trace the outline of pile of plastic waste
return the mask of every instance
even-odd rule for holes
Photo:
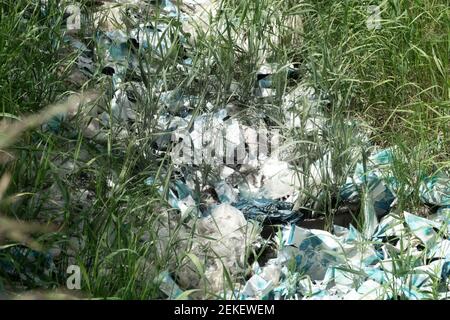
[[[256,261],[253,266],[253,274],[241,289],[234,292],[231,296],[237,299],[391,299],[395,298],[412,299],[435,299],[448,297],[448,278],[450,274],[450,243],[448,239],[450,228],[450,179],[444,174],[433,177],[424,177],[420,187],[421,197],[424,204],[438,207],[437,213],[425,218],[406,212],[398,214],[390,211],[396,200],[396,177],[389,176],[392,157],[391,150],[383,150],[369,157],[369,165],[366,174],[362,170],[362,164],[357,164],[354,174],[341,189],[341,195],[343,199],[362,202],[365,215],[365,224],[360,233],[352,224],[348,228],[334,225],[332,234],[323,230],[305,229],[295,224],[303,219],[301,213],[292,211],[294,203],[268,197],[255,198],[238,192],[225,196],[221,193],[222,183],[216,190],[223,195],[217,202],[229,203],[240,211],[227,207],[234,212],[242,212],[246,219],[282,226],[281,238],[276,241],[279,245],[276,258],[271,259],[261,266]],[[182,212],[188,202],[186,198],[177,199],[172,195],[170,203]],[[219,229],[227,227],[227,219],[218,224]],[[367,195],[360,192],[363,184],[367,185]],[[189,202],[195,207],[195,200]]]
[[[450,274],[450,243],[448,239],[449,232],[450,212],[449,208],[444,208],[428,219],[406,212],[400,215],[389,214],[383,218],[377,226],[374,233],[367,238],[352,226],[346,228],[335,226],[334,234],[322,230],[306,229],[293,225],[283,227],[282,242],[277,258],[271,260],[264,266],[254,265],[254,273],[238,296],[242,299],[389,299],[397,298],[410,299],[432,299],[449,298],[448,278]]]
[[[303,181],[293,165],[281,156],[282,136],[262,120],[257,127],[241,121],[231,105],[218,107],[208,102],[200,115],[194,113],[194,107],[201,98],[176,90],[166,90],[154,88],[167,112],[157,119],[155,131],[163,133],[154,145],[155,151],[170,152],[171,159],[179,178],[170,177],[169,189],[163,188],[161,182],[167,177],[149,177],[145,183],[150,188],[157,188],[168,204],[180,214],[181,221],[187,225],[194,223],[196,230],[184,245],[189,248],[187,267],[160,274],[161,289],[170,299],[182,295],[183,289],[198,289],[202,284],[202,277],[206,278],[210,290],[216,294],[224,293],[224,269],[238,280],[229,296],[238,299],[387,299],[401,297],[412,299],[440,298],[446,296],[449,289],[447,279],[450,275],[450,179],[445,174],[423,178],[420,193],[424,204],[439,207],[434,215],[425,218],[406,212],[396,214],[392,211],[397,199],[397,183],[392,171],[392,150],[388,149],[372,154],[365,163],[358,163],[353,174],[340,189],[339,199],[359,203],[363,208],[364,224],[360,231],[354,226],[345,227],[334,225],[332,233],[323,230],[307,229],[298,226],[304,217],[296,205]],[[99,31],[96,38],[98,55],[102,57],[101,66],[104,73],[111,75],[113,91],[111,99],[111,114],[104,112],[98,115],[105,127],[111,124],[111,116],[120,121],[133,121],[136,116],[127,92],[126,74],[130,72],[153,72],[142,68],[133,54],[133,46],[164,56],[173,44],[165,24],[140,24],[129,33],[110,27]],[[305,132],[321,136],[327,121],[322,105],[327,102],[323,95],[305,85],[300,85],[283,98],[281,109],[286,116],[286,127],[291,128],[303,128]],[[250,277],[245,278],[246,250],[257,242],[256,230],[263,225],[280,226],[281,233],[271,233],[271,240],[277,244],[276,256],[263,263],[254,262]],[[272,84],[272,76],[277,69],[276,65],[266,64],[256,73],[258,86],[254,97],[269,98],[275,94]],[[92,59],[92,53],[81,41],[69,36],[66,40],[81,52],[78,62],[79,69],[87,75],[92,75],[96,67]],[[165,15],[183,20],[189,19],[169,0],[162,2]],[[288,68],[287,77],[298,77],[298,69],[293,66]],[[205,166],[213,166],[213,173],[207,176],[201,169]],[[189,67],[192,61],[188,58],[180,62],[180,67]],[[50,128],[57,131],[60,119],[55,119]],[[329,161],[325,158],[314,164],[328,166]],[[321,180],[317,169],[310,179]],[[166,229],[160,228],[161,239],[165,238]],[[142,83],[134,83],[143,90],[148,90]],[[197,271],[202,260],[203,276]],[[190,236],[188,225],[181,231]],[[298,113],[298,104],[304,112]],[[268,133],[263,138],[261,132]]]

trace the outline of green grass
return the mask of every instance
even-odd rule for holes
[[[62,46],[62,31],[61,27],[63,16],[55,2],[50,1],[45,13],[43,6],[37,1],[0,1],[1,26],[0,33],[0,55],[2,63],[0,67],[1,77],[0,87],[2,92],[0,103],[2,112],[16,116],[19,112],[23,113],[37,111],[54,100],[57,94],[63,90],[64,70],[71,61],[59,56],[58,52]]]
[[[375,145],[380,147],[395,146],[393,171],[399,182],[397,212],[420,210],[419,175],[450,171],[450,77],[450,15],[447,0],[381,1],[381,29],[369,30],[366,24],[368,2],[353,0],[340,1],[222,0],[218,15],[209,17],[209,30],[197,30],[196,38],[182,49],[180,34],[189,39],[177,21],[171,21],[168,30],[175,45],[164,55],[136,48],[137,68],[126,78],[140,80],[146,90],[142,92],[136,87],[130,89],[136,99],[136,121],[131,124],[112,119],[110,126],[103,127],[104,141],[86,138],[83,132],[92,119],[88,114],[89,106],[85,106],[73,121],[65,121],[57,134],[36,128],[27,131],[12,145],[5,149],[14,159],[0,164],[0,174],[10,173],[12,178],[1,207],[1,213],[12,219],[35,221],[54,228],[52,232],[38,233],[34,239],[45,248],[58,247],[61,252],[55,260],[57,272],[41,279],[16,279],[0,269],[0,287],[10,291],[64,288],[65,270],[70,263],[80,265],[83,272],[83,294],[88,297],[130,299],[162,298],[156,279],[162,270],[173,272],[183,266],[201,269],[188,254],[190,235],[182,232],[183,224],[174,217],[165,249],[160,251],[162,222],[167,219],[169,207],[157,190],[143,183],[150,176],[156,176],[165,190],[176,177],[173,165],[167,155],[154,154],[149,150],[160,134],[156,129],[157,117],[166,112],[158,100],[160,93],[152,89],[164,79],[164,90],[175,90],[201,98],[192,108],[194,114],[201,114],[208,100],[218,109],[231,102],[239,108],[242,123],[252,124],[259,118],[278,128],[293,146],[293,158],[304,187],[297,205],[317,216],[325,216],[329,228],[337,211],[339,188],[353,171],[354,164]],[[16,121],[68,96],[69,92],[95,88],[103,95],[94,105],[111,115],[111,80],[100,72],[104,63],[100,55],[94,56],[98,67],[92,78],[80,87],[67,81],[78,53],[70,50],[64,42],[64,9],[57,1],[49,1],[46,10],[36,1],[16,1],[0,0],[0,101],[3,118]],[[286,79],[286,67],[297,62],[304,76],[299,81],[310,85],[323,94],[321,107],[327,126],[322,132],[286,127],[282,98],[298,84]],[[267,101],[253,97],[258,67],[264,62],[277,63],[280,67],[274,77],[275,96]],[[86,18],[79,33],[93,49],[96,30],[92,14],[93,8],[86,3],[81,6]],[[184,72],[175,66],[186,56],[193,59],[192,67]],[[245,272],[235,278],[225,272],[225,288],[245,277]],[[311,166],[328,154],[329,164],[319,162],[318,175],[313,179]],[[7,250],[0,247],[0,262],[16,259]],[[311,112],[298,103],[293,110],[299,116]],[[46,266],[42,262],[33,273],[40,278]],[[400,269],[408,269],[408,257],[400,257]],[[202,276],[203,296],[212,297]],[[142,15],[151,20],[168,21],[163,16]],[[358,134],[360,130],[370,132],[367,142]],[[214,171],[204,165],[202,171],[214,176]],[[121,137],[120,128],[127,128],[128,136]],[[4,243],[17,245],[17,239],[9,239]],[[231,89],[238,82],[238,90]]]

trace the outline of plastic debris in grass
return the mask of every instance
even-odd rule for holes
[[[430,217],[431,220],[440,223],[447,224],[447,233],[450,234],[450,206],[446,207],[442,207],[437,210],[436,214]]]
[[[52,254],[48,252],[40,252],[21,245],[5,245],[0,251],[0,265],[1,273],[15,278],[23,283],[27,283],[32,286],[44,286],[46,281],[51,281],[52,277],[57,271],[56,267],[54,263]]]
[[[261,173],[263,176],[263,185],[259,193],[264,197],[271,199],[286,199],[290,202],[294,202],[297,197],[301,187],[300,176],[287,161],[282,161],[278,159],[278,155],[275,154],[266,160],[261,164]]]
[[[174,4],[174,2],[170,0],[163,0],[161,4],[162,4],[162,7],[167,16],[173,18],[177,18],[181,21],[186,20],[187,18],[178,8],[178,6]]]
[[[361,200],[361,193],[364,184],[366,184],[367,192],[367,196],[372,199],[375,212],[378,218],[388,213],[395,199],[395,194],[392,187],[393,186],[392,182],[395,178],[389,175],[389,169],[392,162],[392,150],[386,149],[372,155],[368,159],[367,168],[368,172],[364,172],[363,163],[357,163],[353,176],[347,178],[347,182],[342,187],[340,193],[340,198],[347,201],[357,202]],[[392,183],[387,183],[388,181]]]
[[[171,207],[180,211],[182,219],[183,219],[190,215],[195,216],[201,215],[198,206],[198,202],[194,199],[193,194],[189,187],[184,183],[180,181],[175,181],[173,185],[168,189],[167,194],[167,201]],[[145,184],[148,186],[156,186],[154,179],[150,177],[146,179]],[[163,186],[157,186],[159,193],[164,196],[165,194]]]
[[[279,160],[276,153],[269,157],[253,157],[250,151],[246,154],[246,145],[250,150],[252,146],[251,133],[238,121],[232,118],[227,120],[228,114],[227,109],[222,109],[214,113],[205,113],[194,120],[191,129],[189,129],[188,118],[172,117],[168,116],[160,119],[160,127],[173,130],[171,140],[175,141],[172,151],[172,161],[181,167],[189,167],[193,165],[214,164],[218,165],[219,176],[212,178],[210,182],[214,187],[219,203],[230,203],[242,210],[247,219],[255,219],[270,224],[298,222],[302,216],[297,212],[293,212],[293,204],[298,194],[300,186],[300,180],[296,171],[292,169],[288,162]],[[223,156],[233,154],[233,169],[223,162]],[[178,200],[168,198],[174,208],[181,207],[175,203],[182,201],[182,197],[178,196]],[[163,145],[168,136],[164,135],[159,141],[158,147]],[[241,163],[239,167],[234,162]],[[222,150],[224,146],[229,149]],[[181,158],[176,156],[182,154]]]
[[[226,110],[222,109],[214,113],[206,113],[195,118],[190,126],[191,115],[185,115],[182,120],[177,121],[175,125],[170,121],[170,125],[173,129],[172,137],[171,139],[174,143],[171,154],[172,161],[177,165],[186,166],[206,164],[219,164],[223,163],[225,140],[228,138],[232,140],[228,143],[229,153],[235,149],[243,149],[243,143],[242,133],[239,129],[233,133],[232,128],[235,124],[235,119],[226,123],[224,119],[228,116]],[[164,119],[159,126],[163,127],[168,122]]]
[[[96,35],[96,40],[97,46],[96,53],[100,58],[104,73],[112,76],[112,83],[114,91],[113,97],[111,101],[111,107],[114,115],[117,119],[128,120],[130,112],[130,104],[124,88],[127,72],[133,72],[140,76],[141,71],[148,72],[152,72],[152,66],[145,65],[143,66],[137,63],[137,56],[140,51],[151,51],[157,57],[161,58],[165,56],[173,45],[171,38],[171,33],[176,33],[176,29],[172,30],[168,25],[160,24],[154,26],[150,24],[141,24],[137,27],[132,29],[127,33],[122,30],[113,30],[104,32],[98,31]]]
[[[169,264],[177,283],[167,273],[163,273],[161,289],[171,300],[182,293],[180,288],[185,289],[184,293],[194,290],[204,292],[204,284],[208,284],[208,292],[217,295],[223,293],[224,288],[233,288],[224,277],[224,271],[228,274],[231,280],[242,277],[245,270],[245,254],[247,249],[253,243],[260,231],[257,225],[247,221],[239,210],[226,203],[213,208],[211,214],[205,217],[190,220],[180,224],[175,223],[173,216],[162,217],[165,222],[157,227],[157,236],[159,240],[156,244],[161,254],[168,254],[173,251],[174,257],[169,260]],[[200,298],[198,292],[192,294],[192,298]],[[168,248],[172,248],[169,253]]]
[[[257,78],[258,84],[260,88],[272,88],[274,85],[273,81],[274,75],[278,72],[286,72],[286,79],[297,79],[300,75],[300,71],[292,64],[284,66],[280,66],[279,64],[273,63],[271,64],[265,64],[261,65],[257,72]]]
[[[407,212],[404,212],[404,219],[410,230],[414,235],[422,241],[424,245],[428,246],[432,246],[437,240],[439,230],[442,226],[439,224],[430,220],[411,214]]]
[[[305,84],[301,84],[283,97],[283,102],[281,108],[286,116],[286,120],[285,124],[290,128],[299,128],[308,135],[316,135],[321,136],[325,125],[326,125],[326,119],[322,110],[324,105],[328,103],[328,100],[317,93],[315,89]]]
[[[157,280],[160,284],[160,290],[169,298],[167,299],[173,300],[179,297],[183,294],[183,292],[170,275],[167,271],[163,271],[159,276]]]
[[[139,27],[132,30],[129,37],[132,40],[137,44],[144,50],[151,50],[155,53],[160,57],[164,57],[168,52],[172,45],[172,42],[169,36],[169,30],[168,26],[163,24],[159,24],[155,26],[150,25],[140,24]]]
[[[281,271],[278,285],[271,284],[267,279],[261,280],[260,271],[258,271],[258,277],[241,292],[243,299],[253,299],[263,292],[266,298],[291,299],[390,299],[398,297],[409,299],[431,299],[435,296],[432,292],[437,283],[445,284],[450,274],[450,246],[445,233],[437,231],[446,229],[448,222],[443,220],[439,223],[406,212],[401,216],[389,214],[381,220],[372,236],[368,239],[351,226],[347,229],[342,227],[338,228],[339,237],[321,230],[309,230],[292,225],[284,228],[282,242],[277,259],[272,259],[264,266],[257,270],[275,266]],[[398,248],[393,244],[407,240],[412,244]],[[436,294],[443,295],[447,289],[441,284]],[[423,246],[411,243],[417,238]]]
[[[354,228],[336,228],[336,236],[324,231],[303,229],[292,224],[283,230],[283,243],[276,259],[272,259],[250,278],[239,294],[242,299],[286,299],[297,298],[320,299],[365,299],[370,298],[385,299],[400,296],[412,299],[427,298],[431,279],[446,279],[449,270],[447,242],[443,241],[444,234],[439,229],[448,230],[447,206],[440,208],[433,221],[406,213],[402,216],[387,215],[378,223],[377,219],[388,213],[395,198],[396,181],[391,175],[390,167],[392,160],[391,150],[383,150],[369,158],[368,172],[364,172],[362,164],[357,165],[354,175],[342,189],[343,198],[362,201],[366,224],[361,234]],[[273,187],[267,192],[271,179],[260,180],[267,183],[255,186],[251,192],[232,179],[237,173],[242,174],[241,168],[222,165],[219,171],[220,180],[214,184],[219,202],[232,204],[248,219],[281,223],[296,223],[300,217],[292,212],[292,202],[278,200],[284,196],[290,195],[289,191],[292,186],[288,183],[287,193],[280,187]],[[402,275],[397,272],[402,253],[408,255],[411,270]],[[438,191],[429,203],[437,205],[445,205],[445,193]],[[220,266],[214,264],[209,275],[214,278],[213,283],[224,284],[212,276],[224,271]],[[260,174],[265,163],[268,171],[278,168],[265,159],[256,166]],[[234,136],[229,140],[241,143],[241,139],[233,128]],[[445,180],[437,179],[439,186],[436,190],[444,190]],[[286,162],[279,166],[288,173],[290,169]],[[426,264],[425,256],[440,261]],[[202,118],[198,123],[202,126],[206,118]],[[419,245],[417,240],[423,243],[425,250]],[[266,198],[257,195],[270,195]],[[394,292],[391,287],[399,288]],[[446,223],[447,229],[441,227]],[[279,275],[274,278],[269,275]]]
[[[126,71],[128,67],[131,53],[128,41],[129,41],[128,35],[124,31],[118,30],[102,33],[104,32],[97,32],[96,37],[97,48],[96,51],[97,55],[103,60],[104,67],[112,69],[111,73],[114,74],[122,79],[124,79]]]
[[[442,172],[437,175],[425,178],[422,183],[419,190],[421,199],[424,203],[441,207],[450,207],[450,178]]]
[[[385,300],[391,297],[388,293],[390,290],[386,288],[378,282],[370,279],[361,284],[357,289],[353,289],[348,292],[344,297],[343,295],[343,300]]]
[[[221,181],[215,184],[215,190],[220,202],[223,203],[230,203],[232,204],[238,201],[238,190],[234,188],[229,184],[224,181]],[[238,209],[242,209],[237,206],[235,205]],[[244,215],[246,215],[245,211],[244,210]]]
[[[299,249],[293,256],[297,265],[296,270],[309,276],[314,280],[321,280],[324,278],[326,271],[329,266],[338,264],[344,262],[343,252],[339,242],[334,236],[325,231],[319,230],[309,230],[292,225],[285,228],[283,232],[283,243],[287,246],[292,246]]]
[[[243,296],[248,297],[254,297],[257,299],[262,299],[266,297],[274,288],[274,284],[271,280],[267,280],[259,275],[255,274],[248,280],[244,288],[241,293]]]
[[[76,50],[77,54],[77,60],[76,64],[79,71],[86,76],[90,77],[94,74],[95,70],[95,66],[94,62],[92,58],[93,54],[91,50],[81,41],[70,35],[64,35],[64,42],[69,44],[72,48]]]
[[[296,223],[300,221],[302,217],[302,213],[293,211],[293,203],[289,203],[284,201],[261,198],[259,199],[241,199],[232,205],[242,211],[246,218],[260,221],[265,224],[278,225]]]
[[[180,90],[171,90],[165,91],[160,93],[159,97],[159,101],[166,107],[168,112],[172,115],[179,116],[185,118],[189,116],[192,111],[198,104],[200,99],[198,97],[194,96],[183,95]]]
[[[99,93],[95,91],[90,91],[84,93],[78,94],[74,94],[70,96],[62,103],[67,104],[68,107],[65,111],[54,116],[42,126],[44,130],[50,130],[51,132],[58,133],[61,131],[64,122],[74,119],[78,115],[83,115],[86,125],[86,120],[89,121],[91,117],[97,116],[97,111],[96,103],[99,97]],[[71,134],[76,137],[78,133],[76,131],[72,131]],[[86,134],[86,128],[84,128],[84,134]]]
[[[370,193],[366,191],[363,194],[362,203],[363,201],[363,233],[367,240],[368,239],[372,236],[376,229],[378,224],[378,222],[374,205],[374,201],[373,201],[371,193]]]
[[[241,211],[228,204],[222,204],[213,208],[211,214],[196,221],[196,232],[191,240],[192,246],[185,259],[186,263],[179,267],[176,272],[181,286],[191,288],[201,288],[204,278],[207,282],[209,291],[216,293],[220,293],[224,287],[229,285],[224,277],[224,272],[228,273],[232,279],[242,273],[244,269],[244,262],[246,249],[253,243],[258,227],[254,224],[247,222]]]
[[[396,190],[399,184],[392,171],[393,159],[393,153],[392,149],[384,149],[368,157],[367,170],[369,171],[364,172],[362,163],[358,163],[352,177],[348,177],[345,185],[341,188],[340,195],[341,199],[349,201],[359,201],[362,188],[364,183],[367,183],[368,193],[373,200],[376,214],[379,219],[389,212],[396,200]],[[450,178],[442,172],[432,176],[422,176],[419,190],[420,198],[424,204],[442,207],[440,210],[450,205]]]
[[[196,119],[188,137],[187,132],[179,134],[184,130],[183,126],[188,124],[183,123],[174,130],[175,141],[183,140],[184,145],[183,154],[181,165],[190,163],[201,164],[200,158],[207,163],[218,163],[224,180],[213,183],[218,198],[221,203],[231,203],[242,211],[247,218],[262,221],[275,224],[299,221],[300,215],[292,210],[299,188],[299,179],[296,173],[287,162],[278,160],[275,156],[259,161],[246,155],[238,156],[232,160],[241,160],[245,163],[239,168],[233,169],[220,162],[225,153],[215,153],[213,159],[205,160],[204,156],[208,157],[212,154],[208,148],[216,149],[216,145],[221,146],[226,143],[220,140],[224,139],[233,150],[244,149],[244,144],[248,142],[238,121],[224,121],[227,113],[221,110],[211,116],[204,114]],[[233,181],[232,175],[237,175],[241,178],[240,182]],[[174,151],[179,152],[183,146],[175,146]],[[192,144],[193,150],[188,147]],[[257,163],[252,163],[253,159]],[[286,199],[282,201],[277,199]]]

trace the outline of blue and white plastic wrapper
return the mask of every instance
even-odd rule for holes
[[[263,198],[255,198],[251,199],[242,199],[233,204],[237,208],[242,211],[246,218],[263,222],[273,225],[278,225],[280,224],[285,225],[289,223],[293,224],[301,220],[302,216],[301,213],[293,211],[294,204],[288,202]]]
[[[193,215],[195,216],[200,214],[197,205],[196,201],[193,199],[191,190],[187,186],[187,185],[180,181],[176,181],[173,188],[169,188],[167,197],[167,201],[171,207],[180,211],[182,219],[183,219],[189,215]],[[145,180],[145,184],[148,186],[154,185],[155,181],[151,176]],[[161,185],[158,189],[158,192],[162,195],[164,195],[164,189]],[[175,193],[172,189],[173,189],[177,192],[177,196]]]
[[[183,292],[175,282],[168,272],[164,270],[160,275],[158,280],[161,282],[160,286],[160,290],[169,297],[167,298],[171,300],[175,299],[180,296]]]
[[[314,280],[322,280],[324,277],[328,267],[344,262],[344,258],[340,254],[342,249],[337,239],[329,233],[321,230],[310,230],[291,225],[283,231],[283,241],[284,245],[299,248],[295,255],[295,259],[298,271],[310,276]]]
[[[390,209],[396,197],[394,190],[396,183],[395,179],[390,173],[390,166],[392,163],[392,151],[388,149],[385,149],[369,157],[367,166],[368,168],[368,173],[364,172],[362,163],[358,163],[355,169],[354,175],[352,177],[348,177],[346,182],[341,189],[340,194],[341,199],[352,201],[360,201],[361,199],[360,191],[362,188],[365,180],[367,182],[368,194],[373,201],[373,205],[377,216],[381,216],[387,213]]]
[[[419,190],[421,198],[423,202],[429,204],[442,207],[450,207],[450,179],[446,174],[440,173],[436,175],[431,177],[426,177],[421,185]]]
[[[364,192],[363,195],[362,199],[363,203],[363,214],[364,216],[363,233],[366,239],[370,239],[370,238],[373,234],[377,228],[378,222],[374,205],[374,201],[372,197],[372,193],[370,192]]]
[[[352,226],[347,230],[339,230],[340,236],[334,236],[322,230],[310,230],[291,225],[284,228],[282,235],[282,247],[279,252],[278,261],[281,265],[282,274],[279,284],[268,295],[278,299],[391,299],[400,295],[408,299],[432,299],[432,284],[439,279],[445,283],[450,275],[450,241],[445,238],[447,219],[441,217],[440,221],[433,221],[406,212],[401,215],[390,214],[382,219],[369,241]],[[406,246],[407,253],[383,241],[397,238],[399,242],[405,240],[419,242],[425,244],[425,250],[419,250],[413,245]],[[397,254],[409,254],[412,269],[405,274],[396,272]],[[294,273],[288,271],[287,267],[292,261],[297,265]],[[341,261],[339,257],[346,257]],[[431,262],[424,264],[425,260]],[[443,233],[436,230],[443,230]]]
[[[248,280],[244,287],[244,288],[241,293],[246,297],[255,297],[261,299],[263,298],[271,292],[274,288],[272,281],[268,281],[256,274],[255,274]]]
[[[430,220],[411,214],[407,212],[404,212],[405,221],[409,228],[412,233],[423,242],[423,244],[429,247],[435,244],[438,239],[438,234],[435,230],[439,230],[442,226],[439,224]]]

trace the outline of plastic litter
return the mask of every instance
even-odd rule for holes
[[[265,224],[278,225],[296,223],[301,220],[302,216],[301,212],[293,212],[293,204],[286,202],[262,198],[260,199],[243,199],[233,204],[237,208],[243,213],[246,218],[260,221]]]
[[[51,274],[57,272],[57,270],[53,260],[54,256],[48,252],[40,252],[21,245],[14,245],[10,246],[6,246],[2,250],[1,255],[11,255],[11,259],[0,259],[0,268],[4,274],[8,274],[9,276],[18,278],[22,282],[39,283],[43,284],[51,278]],[[43,266],[41,271],[36,273],[36,266]],[[11,262],[7,261],[11,260]]]
[[[228,204],[221,204],[214,208],[209,216],[202,218],[197,221],[197,233],[192,240],[193,245],[190,252],[204,262],[204,274],[199,275],[192,263],[190,263],[176,271],[181,284],[190,288],[197,288],[201,286],[201,279],[204,277],[208,282],[210,291],[218,293],[224,290],[224,282],[223,273],[225,268],[231,276],[235,276],[241,272],[244,262],[246,246],[251,244],[254,240],[253,236],[255,226],[247,221],[241,212],[237,209]]]
[[[433,281],[448,282],[450,245],[443,235],[435,231],[443,228],[442,224],[404,212],[401,218],[390,214],[381,220],[369,242],[351,226],[348,230],[339,229],[340,236],[336,236],[321,230],[309,230],[292,225],[284,228],[282,242],[285,246],[280,249],[277,260],[280,270],[285,270],[290,261],[296,265],[295,273],[282,272],[279,286],[273,286],[272,292],[260,291],[267,296],[275,296],[281,299],[343,299],[347,300],[380,299],[390,299],[396,296],[401,296],[408,299],[431,299],[431,286]],[[395,241],[400,242],[402,238],[416,238],[426,247],[420,248],[416,245],[408,246],[408,252],[400,251],[389,243]],[[408,255],[416,266],[406,272],[395,272],[400,266],[393,267],[401,261],[398,255]],[[242,299],[251,299],[258,297],[256,290],[242,290]],[[266,289],[266,282],[258,282],[261,288]],[[442,285],[440,290],[448,291]],[[304,278],[300,283],[299,277]],[[269,261],[268,266],[274,262]],[[441,291],[440,296],[445,294]]]
[[[165,293],[168,297],[168,299],[174,300],[175,299],[183,294],[183,292],[175,282],[168,272],[166,271],[161,273],[158,280],[162,283],[160,285],[160,290]]]
[[[258,161],[252,166],[235,167],[219,164],[217,181],[213,183],[217,199],[210,204],[212,213],[218,208],[235,209],[244,220],[256,220],[263,224],[284,225],[277,258],[269,260],[264,266],[256,268],[252,276],[239,292],[239,299],[388,299],[399,296],[411,299],[422,299],[430,296],[422,292],[429,290],[431,278],[446,279],[450,266],[447,240],[442,237],[449,231],[450,214],[447,199],[447,178],[442,175],[437,178],[425,178],[421,192],[423,203],[440,206],[435,216],[426,219],[405,212],[400,217],[389,213],[395,204],[397,183],[391,172],[392,150],[386,149],[373,154],[368,158],[367,173],[361,163],[357,164],[354,173],[341,188],[340,195],[345,201],[360,202],[363,208],[365,224],[361,234],[352,225],[347,228],[335,226],[333,234],[320,230],[305,229],[294,225],[302,220],[302,214],[294,210],[294,204],[301,186],[297,174],[287,162],[270,157]],[[243,126],[236,122],[228,124],[226,118],[227,112],[200,116],[190,136],[199,152],[204,152],[203,145],[194,141],[202,136],[202,128],[215,121],[216,128],[220,127],[229,141],[236,146],[244,143],[247,137],[242,131]],[[205,269],[205,275],[214,288],[219,288],[223,283],[222,276],[223,266],[211,261]],[[406,274],[396,274],[400,254],[407,254],[415,267]],[[225,217],[217,230],[205,228],[214,234],[228,229],[225,220],[233,220],[223,211],[214,214]],[[172,206],[181,210],[180,202],[192,193],[174,192]],[[228,267],[237,272],[238,259],[228,262]],[[217,246],[224,255],[231,254],[230,248]],[[201,222],[213,225],[208,219],[208,210]],[[213,144],[216,135],[206,137],[206,141]],[[438,261],[427,264],[425,257]],[[294,271],[286,267],[295,265]],[[187,124],[181,122],[181,128]],[[395,292],[391,287],[398,288]]]
[[[254,149],[255,130],[241,123],[229,106],[217,106],[180,90],[168,90],[162,81],[154,88],[160,106],[164,106],[165,114],[157,119],[157,129],[161,134],[153,147],[159,152],[166,152],[171,141],[175,151],[183,150],[183,159],[178,159],[176,153],[171,154],[175,167],[183,177],[174,178],[167,191],[156,184],[152,176],[144,182],[150,187],[156,187],[169,205],[180,214],[180,222],[197,224],[182,227],[177,253],[187,252],[202,261],[204,272],[200,275],[189,256],[176,258],[187,262],[174,271],[178,284],[167,270],[160,275],[161,291],[171,300],[184,293],[182,289],[200,288],[204,279],[213,293],[222,294],[224,286],[224,269],[233,277],[241,278],[245,265],[245,251],[254,241],[258,223],[282,226],[281,238],[273,241],[278,244],[277,256],[262,266],[255,266],[253,274],[238,293],[240,299],[387,299],[398,296],[414,299],[428,298],[433,281],[442,283],[439,290],[448,291],[445,285],[450,273],[450,243],[447,238],[450,232],[450,179],[443,172],[431,177],[423,177],[419,192],[423,203],[439,207],[435,215],[428,219],[406,212],[397,216],[389,212],[395,206],[397,182],[392,173],[393,152],[390,148],[369,155],[366,173],[362,163],[357,164],[354,171],[340,190],[339,199],[362,205],[365,223],[360,233],[351,225],[347,228],[334,226],[334,234],[322,230],[306,229],[296,225],[305,217],[293,208],[303,187],[300,174],[293,169],[289,162],[274,156],[255,157],[250,151]],[[133,118],[133,104],[128,95],[126,77],[129,72],[140,75],[136,57],[144,51],[152,53],[156,59],[166,56],[173,46],[187,41],[179,34],[177,43],[171,37],[170,24],[139,24],[126,29],[119,8],[126,4],[139,4],[140,0],[121,1],[117,8],[107,5],[106,21],[100,22],[98,16],[94,17],[98,27],[96,52],[92,52],[79,40],[69,36],[64,40],[81,53],[76,63],[80,72],[89,78],[95,72],[94,53],[100,58],[100,68],[111,77],[112,89],[110,100],[113,118],[124,122]],[[323,106],[328,103],[326,95],[306,85],[302,84],[282,98],[281,110],[285,115],[286,124],[291,130],[302,129],[307,135],[323,137],[327,122]],[[278,93],[274,88],[275,74],[281,70],[280,66],[265,64],[256,73],[255,98],[272,98]],[[321,184],[320,174],[324,169],[332,179],[330,153],[311,165],[311,184],[318,186],[317,194]],[[194,22],[170,0],[161,1],[162,15],[180,19],[185,29]],[[215,164],[216,172],[205,178],[207,186],[194,185],[191,175],[201,164]],[[158,228],[160,254],[168,249],[171,223]],[[90,128],[92,138],[100,129],[100,125],[109,126],[112,120],[105,112]],[[411,260],[412,269],[397,273],[400,255],[407,255]],[[209,0],[183,1],[190,5],[206,5],[206,11],[215,11]],[[48,123],[48,127],[56,132],[67,115],[62,115]],[[286,68],[287,79],[298,78],[300,72],[293,65]],[[193,58],[186,57],[178,66],[183,70],[189,70]],[[208,187],[209,198],[207,203],[197,191]],[[237,153],[232,163],[222,163],[223,156]],[[205,112],[194,118],[193,110],[198,107]],[[150,66],[145,72],[150,73],[155,70]],[[3,266],[8,272],[12,266]],[[225,141],[228,147],[223,151]]]
[[[171,188],[169,188],[167,196],[167,200],[171,207],[180,211],[182,220],[188,216],[196,216],[200,215],[198,208],[198,202],[194,199],[191,191],[188,186],[184,183],[180,181],[176,181]],[[145,184],[149,186],[155,185],[155,180],[151,177],[145,180]],[[158,188],[159,193],[164,196],[164,189],[161,185]]]
[[[430,177],[426,177],[420,187],[420,193],[422,201],[425,203],[442,207],[449,206],[450,208],[450,178],[443,173],[439,173],[438,175]]]
[[[386,181],[394,178],[388,175],[390,166],[392,162],[392,150],[386,149],[374,154],[369,157],[367,166],[368,172],[365,173],[362,163],[358,163],[352,177],[348,177],[345,185],[341,188],[340,195],[341,199],[358,202],[361,199],[360,194],[364,183],[367,183],[367,189],[368,198],[372,199],[375,212],[378,218],[379,218],[386,214],[390,209],[395,199],[395,194],[392,188],[392,184],[385,183]]]

